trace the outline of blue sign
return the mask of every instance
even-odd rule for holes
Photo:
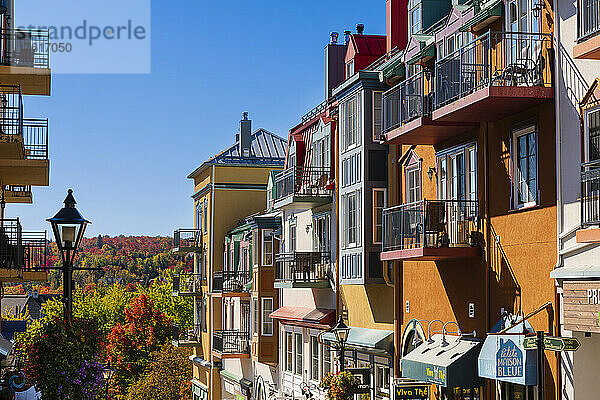
[[[523,353],[515,343],[511,339],[505,340],[500,338],[500,344],[496,356],[497,378],[514,378],[523,377],[524,371],[524,362]]]
[[[478,359],[478,373],[479,377],[523,385],[537,385],[537,377],[536,350],[524,350],[523,343],[524,335],[520,334],[509,334],[495,335],[489,334],[484,343]]]

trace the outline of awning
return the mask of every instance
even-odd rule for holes
[[[459,29],[462,32],[467,32],[471,31],[476,32],[481,30],[493,22],[500,18],[503,14],[503,10],[504,8],[502,0],[499,0],[482,9],[476,14]]]
[[[335,310],[327,309],[300,307],[284,306],[269,314],[271,318],[276,319],[285,324],[295,325],[307,327],[313,327],[319,329],[329,329],[335,322]]]
[[[413,64],[422,65],[435,58],[436,54],[436,47],[435,43],[431,43],[426,45],[414,56],[406,64]]]
[[[480,377],[523,385],[537,385],[537,362],[535,350],[525,350],[523,346],[523,341],[525,337],[524,331],[531,335],[534,331],[533,328],[527,320],[524,324],[520,324],[510,329],[504,334],[499,335],[495,334],[489,334],[484,343],[478,359],[478,374]],[[504,328],[512,325],[511,320],[507,319],[498,322],[491,331],[498,332]]]
[[[364,352],[393,356],[394,352],[393,336],[394,332],[392,331],[371,329],[354,327],[350,327],[350,329],[346,344],[347,348],[354,349]],[[333,332],[328,332],[322,335],[322,339],[326,341],[334,342],[337,341]]]
[[[482,341],[477,339],[446,335],[437,334],[432,337],[430,341],[426,341],[421,344],[402,359],[402,374],[404,378],[408,378],[423,382],[436,384],[446,387],[478,387],[483,385],[483,380],[477,376],[477,357]]]

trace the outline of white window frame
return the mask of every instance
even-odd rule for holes
[[[362,132],[362,111],[363,107],[362,103],[363,97],[361,90],[348,99],[344,104],[342,117],[343,119],[342,129],[343,149],[346,151],[350,150],[360,145]]]
[[[319,381],[321,376],[320,372],[321,366],[321,361],[320,345],[317,339],[317,335],[309,335],[310,351],[310,379],[313,381]],[[316,362],[316,377],[314,373],[315,362],[314,355],[315,347],[316,343],[316,353],[317,357]]]
[[[423,28],[422,25],[422,20],[423,10],[421,1],[410,1],[409,5],[408,14],[408,27],[409,39],[413,34],[417,34],[421,32]],[[418,11],[418,20],[416,24],[413,19],[413,11]]]
[[[373,128],[372,136],[374,142],[379,142],[379,137],[383,130],[383,91],[372,91],[372,130]]]
[[[284,358],[283,362],[284,364],[284,371],[290,373],[294,373],[294,360],[295,356],[294,351],[295,348],[294,333],[293,331],[284,331],[284,341],[285,345]]]
[[[259,334],[259,320],[260,316],[259,309],[259,299],[254,297],[252,299],[252,320],[253,318],[252,324],[253,332],[254,336]]]
[[[354,59],[351,60],[345,64],[346,79],[347,79],[353,76],[355,72],[355,68]]]
[[[538,131],[537,124],[532,123],[512,130],[512,138],[511,161],[513,166],[512,171],[513,209],[518,209],[529,208],[538,205],[540,198],[539,175],[538,148]],[[520,170],[519,167],[518,152],[519,148],[518,139],[523,136],[533,134],[535,153],[534,152],[535,172],[535,178],[534,178],[536,186],[534,195],[535,197],[533,201],[521,203],[519,199]]]
[[[437,198],[441,200],[477,200],[478,196],[477,190],[478,186],[477,150],[477,146],[476,142],[469,142],[469,143],[451,148],[442,152],[436,153],[436,170],[437,180],[436,184]],[[452,158],[461,153],[464,160],[463,183],[464,190],[463,197],[454,198],[452,194],[452,185],[450,173]],[[475,188],[471,188],[470,175],[471,168],[469,155],[471,151],[474,152],[474,160]],[[470,198],[470,193],[474,193],[475,198]]]
[[[387,188],[372,188],[372,202],[373,206],[372,225],[372,235],[373,244],[382,244],[383,236],[383,211],[387,206]],[[378,208],[377,204],[377,193],[383,193],[383,206]],[[377,231],[378,227],[381,227],[381,240],[377,242]],[[378,212],[381,212],[381,224],[377,224],[377,218]]]
[[[304,340],[302,332],[293,332],[293,342],[294,350],[293,354],[294,358],[293,367],[293,373],[299,376],[303,376],[303,366],[304,368],[303,362],[304,356],[303,352],[304,348]],[[298,354],[298,339],[300,339],[300,354]],[[298,360],[300,360],[300,365],[298,365]]]
[[[358,245],[358,192],[354,191],[347,194],[347,210],[346,208],[347,216],[347,226],[346,226],[348,234],[347,239],[347,244],[350,246],[354,246]],[[352,198],[354,203],[354,207],[351,211],[350,203]],[[351,217],[353,217],[353,225],[351,225]]]
[[[422,175],[421,162],[411,165],[405,167],[405,203],[411,203],[419,201],[422,199]],[[409,186],[411,173],[412,175],[413,173],[418,180],[417,186],[412,188]],[[414,199],[410,198],[414,191],[418,197]]]
[[[274,238],[272,234],[272,230],[262,230],[261,256],[262,266],[274,266]],[[271,250],[269,254],[265,251],[266,247],[264,243],[269,242],[271,246]],[[269,263],[266,259],[268,255],[271,258]]]
[[[274,332],[274,324],[273,319],[268,315],[273,312],[274,306],[274,299],[271,297],[262,297],[261,300],[261,313],[262,318],[261,329],[261,336],[273,336]],[[270,301],[270,308],[266,307],[266,303]],[[270,333],[267,328],[270,327]]]
[[[594,161],[598,160],[591,160],[590,149],[590,115],[596,113],[600,113],[600,107],[594,107],[584,111],[584,131],[585,133],[584,138],[585,152],[584,150],[585,157],[585,161],[587,162]],[[600,148],[599,151],[600,154]]]

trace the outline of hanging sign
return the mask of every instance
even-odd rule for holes
[[[395,391],[396,396],[396,400],[429,400],[429,386],[425,385],[408,385],[406,386],[396,386]]]

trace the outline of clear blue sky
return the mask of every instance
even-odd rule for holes
[[[301,116],[324,99],[324,47],[328,41],[330,31],[354,30],[356,23],[366,24],[365,33],[385,34],[385,0],[357,1],[276,1],[272,0],[186,1],[175,2],[152,1],[152,73],[147,75],[53,75],[51,98],[27,96],[25,100],[26,116],[47,116],[50,120],[50,188],[34,188],[34,205],[7,205],[7,216],[20,216],[25,229],[50,229],[45,220],[59,209],[69,187],[73,187],[79,210],[92,222],[86,235],[171,235],[174,227],[193,225],[192,181],[185,177],[203,161],[232,143],[242,111],[249,111],[254,128],[263,127],[285,137],[289,129],[298,123]]]

